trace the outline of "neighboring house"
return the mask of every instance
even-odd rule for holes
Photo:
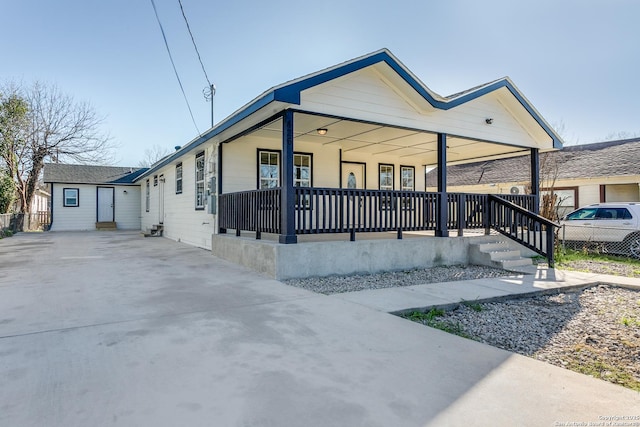
[[[548,193],[552,186],[560,204],[558,211],[560,217],[579,207],[599,202],[640,202],[640,138],[629,139],[563,147],[562,150],[545,153],[540,156],[540,180],[541,194]],[[456,192],[506,194],[525,194],[530,192],[530,156],[513,157],[458,165],[448,167],[448,190]],[[437,180],[437,171],[433,170],[427,174],[427,187],[435,188]]]
[[[47,188],[42,184],[38,184],[38,186],[35,190],[31,205],[31,210],[29,211],[33,214],[44,212],[48,212],[50,208],[51,195]]]
[[[147,168],[116,167],[77,165],[49,163],[45,164],[43,181],[51,185],[51,231],[71,230],[93,230],[97,228],[115,228],[129,230],[139,230],[141,226],[140,217],[140,185],[133,182],[136,177],[145,172]]]
[[[403,231],[432,230],[436,236],[447,237],[452,226],[447,204],[436,201],[447,200],[447,163],[527,153],[536,166],[539,152],[561,148],[561,139],[507,77],[444,98],[431,91],[387,50],[382,50],[277,86],[265,92],[202,135],[177,150],[135,178],[134,182],[141,186],[142,229],[162,228],[165,237],[213,250],[215,254],[244,263],[258,262],[282,252],[284,259],[267,261],[280,267],[287,263],[302,268],[300,263],[287,257],[296,253],[306,258],[306,274],[316,274],[308,265],[325,263],[336,272],[341,270],[331,260],[323,259],[329,252],[358,269],[355,256],[326,248],[313,252],[314,245],[305,245],[305,251],[295,249],[299,235],[347,233],[354,241],[356,233],[392,232],[401,238]],[[438,194],[426,194],[424,178],[427,168],[440,165]],[[273,236],[283,245],[223,236],[230,230],[259,238]],[[399,269],[404,265],[399,253],[390,258],[387,247],[386,259]],[[273,265],[255,267],[280,277],[289,275],[272,272]],[[535,166],[530,174],[530,181],[538,182],[538,170]],[[375,254],[367,253],[363,262],[373,262]],[[438,260],[441,255],[435,253],[421,257]],[[292,249],[284,257],[284,246]],[[527,197],[517,199],[526,204]]]

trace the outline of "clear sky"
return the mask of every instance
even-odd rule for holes
[[[612,134],[640,135],[640,0],[538,0],[525,2],[514,0],[393,0],[249,1],[181,0],[209,76],[217,88],[214,104],[216,123],[270,87],[385,47],[389,50],[432,90],[444,96],[508,75],[551,125],[564,125],[562,135],[568,144],[600,142]],[[0,0],[0,81],[15,80],[28,84],[36,80],[52,83],[78,100],[89,101],[105,120],[103,126],[118,146],[116,165],[136,166],[144,157],[144,150],[158,144],[172,150],[175,145],[183,145],[199,134],[193,124],[169,60],[150,0]],[[178,0],[155,0],[176,65],[200,131],[210,128],[210,105],[201,94],[206,83],[181,14]]]

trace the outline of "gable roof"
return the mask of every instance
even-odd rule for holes
[[[583,145],[568,146],[558,151],[554,151],[541,154],[540,163],[542,170],[545,161],[551,161],[559,165],[558,170],[558,179],[569,179],[611,176],[640,175],[640,138],[610,141]],[[452,186],[502,183],[509,182],[530,182],[530,157],[526,155],[514,157],[452,166],[447,167],[447,185]],[[427,186],[432,187],[437,186],[437,171],[434,169],[427,174]]]
[[[425,85],[387,49],[382,49],[311,74],[280,84],[269,89],[244,106],[237,110],[221,122],[164,159],[152,166],[150,170],[140,176],[141,179],[175,160],[225,131],[268,105],[272,103],[280,103],[279,109],[284,110],[289,105],[300,105],[303,91],[365,68],[380,63],[386,63],[402,79],[431,105],[435,108],[443,110],[448,110],[502,88],[506,88],[550,137],[554,148],[562,148],[561,139],[542,117],[533,106],[515,86],[508,77],[502,78],[444,98],[432,91]]]
[[[120,184],[122,185],[133,184],[134,180],[149,169],[147,168],[119,167],[67,164],[48,163],[44,165],[43,180],[46,183],[62,183],[85,184]]]

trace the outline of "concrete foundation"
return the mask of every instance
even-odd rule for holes
[[[469,263],[469,247],[472,242],[496,241],[496,236],[451,237],[438,237],[426,236],[407,238],[400,240],[392,238],[366,239],[355,241],[324,241],[302,242],[295,244],[282,244],[269,240],[257,240],[251,237],[241,237],[213,234],[212,239],[212,254],[218,257],[236,263],[272,278],[280,280],[295,278],[364,273],[434,267],[441,265],[465,265]]]

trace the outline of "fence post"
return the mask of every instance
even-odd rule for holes
[[[487,200],[486,204],[484,205],[485,211],[484,219],[485,221],[485,235],[489,235],[490,234],[493,221],[493,210],[492,205],[491,196],[489,195],[486,200]]]
[[[463,236],[463,231],[466,226],[466,195],[461,193],[462,194],[458,194],[458,206],[457,212],[458,232],[458,236],[461,237]]]
[[[554,258],[555,247],[555,243],[554,226],[546,226],[547,253],[547,257],[548,261],[550,267],[553,268],[555,263]]]

